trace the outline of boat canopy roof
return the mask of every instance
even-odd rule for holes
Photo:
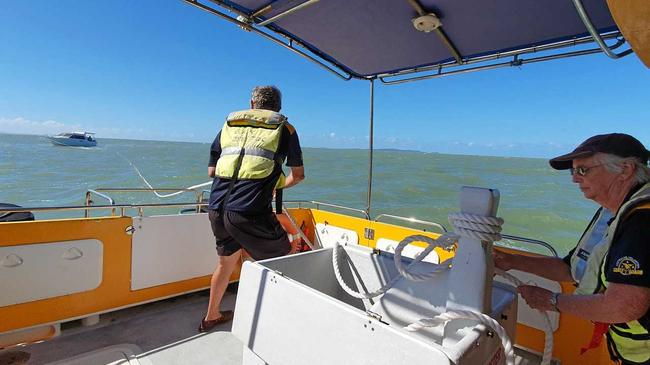
[[[270,0],[184,0],[189,3],[220,16],[226,15],[205,4],[217,4],[239,16],[234,22],[248,29],[276,36],[275,41],[287,41],[286,46],[294,50],[300,45],[310,57],[329,65],[345,78],[362,78],[387,77],[415,72],[453,67],[514,56],[511,66],[521,61],[516,58],[522,54],[568,46],[594,41],[584,17],[604,39],[619,37],[618,28],[611,15],[605,0],[544,1],[534,0]]]

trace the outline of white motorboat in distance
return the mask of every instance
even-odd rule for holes
[[[55,145],[77,147],[93,147],[97,145],[97,140],[93,137],[94,133],[86,132],[73,132],[71,133],[61,133],[54,136],[48,136],[47,138]]]

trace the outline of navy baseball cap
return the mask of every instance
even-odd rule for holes
[[[554,158],[548,161],[551,167],[558,170],[564,170],[572,168],[572,161],[576,158],[583,158],[588,157],[596,153],[605,153],[614,155],[625,158],[630,157],[634,157],[638,159],[643,163],[647,164],[650,153],[639,140],[627,134],[616,133],[593,136],[586,140],[571,152]]]

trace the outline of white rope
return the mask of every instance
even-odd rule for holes
[[[449,264],[434,264],[434,270],[427,274],[415,274],[410,272],[410,269],[425,258],[435,247],[441,247],[446,248],[457,241],[458,236],[452,232],[448,232],[436,239],[421,235],[414,235],[407,237],[401,241],[395,249],[394,258],[394,263],[399,274],[394,277],[386,284],[380,288],[370,293],[363,293],[355,291],[346,284],[340,272],[339,251],[341,248],[339,241],[335,242],[332,253],[332,260],[335,277],[343,289],[350,295],[359,299],[368,299],[376,297],[386,292],[390,288],[403,276],[414,281],[423,281],[433,277],[438,272],[449,269]],[[401,253],[406,245],[416,241],[429,243],[427,248],[415,257],[413,261],[404,269],[402,264]]]
[[[504,219],[497,217],[489,217],[465,213],[450,213],[448,218],[454,229],[458,234],[464,237],[469,237],[485,241],[493,242],[502,239],[500,234]]]
[[[481,240],[494,241],[500,239],[501,226],[504,222],[502,218],[488,217],[464,213],[450,213],[449,221],[458,233],[447,232],[435,240],[429,237],[421,235],[415,235],[409,236],[402,240],[395,249],[394,262],[399,275],[395,277],[385,285],[373,292],[363,293],[355,291],[346,284],[340,272],[339,252],[340,246],[338,241],[334,244],[332,259],[335,276],[343,289],[350,295],[359,299],[369,299],[383,294],[402,276],[413,281],[423,281],[431,278],[441,271],[450,269],[448,264],[434,264],[434,269],[428,274],[418,274],[410,272],[410,268],[418,263],[423,259],[436,247],[447,247],[458,241],[459,235],[474,238]],[[405,246],[413,242],[424,242],[429,244],[424,251],[417,255],[405,270],[400,256]]]
[[[189,190],[190,190],[210,185],[212,184],[212,180],[204,183],[191,186],[173,193],[165,194],[159,194],[151,184],[147,180],[142,174],[135,164],[134,164],[129,160],[118,152],[115,153],[117,154],[129,163],[143,181],[152,191],[157,197],[162,198],[166,198],[181,194]]]
[[[485,314],[473,311],[461,310],[450,310],[433,318],[423,318],[405,327],[407,331],[414,332],[427,327],[434,327],[456,319],[470,319],[481,323],[491,328],[498,335],[501,340],[508,365],[515,365],[514,349],[512,343],[505,330],[496,320]],[[493,242],[501,239],[501,227],[504,222],[502,218],[494,217],[488,217],[464,213],[450,213],[449,220],[455,231],[462,237],[474,238],[483,241]]]
[[[340,272],[339,263],[339,251],[340,245],[337,240],[333,248],[332,255],[333,268],[335,276],[340,285],[344,291],[353,297],[359,299],[369,299],[373,298],[382,294],[391,287],[392,287],[399,277],[400,276],[395,276],[391,281],[377,290],[373,292],[368,293],[364,293],[358,292],[349,287],[345,282]]]
[[[458,235],[451,233],[446,233],[434,240],[432,238],[422,235],[414,235],[407,237],[401,241],[395,249],[394,258],[395,267],[400,275],[412,281],[418,282],[427,280],[432,278],[441,271],[449,269],[449,265],[433,264],[433,271],[423,274],[411,273],[409,270],[412,266],[420,262],[437,247],[440,247],[446,249],[454,244],[458,241]],[[427,247],[415,257],[413,261],[408,265],[406,269],[403,266],[402,257],[401,255],[404,248],[412,242],[423,242],[428,243]]]
[[[464,213],[449,213],[449,220],[456,233],[450,232],[441,236],[436,240],[420,235],[410,236],[401,241],[395,250],[395,264],[399,274],[384,286],[371,293],[362,293],[352,290],[344,281],[340,273],[338,252],[341,245],[336,241],[333,251],[333,264],[335,275],[341,286],[347,293],[356,298],[367,299],[375,297],[384,293],[402,276],[414,281],[423,281],[432,277],[437,273],[450,267],[446,265],[437,265],[433,271],[427,274],[412,274],[409,269],[423,259],[436,247],[446,247],[458,240],[458,236],[474,238],[483,241],[493,242],[502,239],[500,234],[504,219],[497,217],[488,217]],[[432,318],[423,318],[409,325],[405,329],[412,332],[420,330],[426,327],[434,327],[456,319],[470,319],[481,323],[491,328],[500,338],[503,346],[507,365],[515,365],[514,349],[512,343],[505,330],[497,321],[485,314],[473,311],[451,310]],[[401,253],[406,245],[416,241],[429,243],[426,249],[416,256],[414,260],[404,269],[401,260]],[[546,324],[545,337],[545,345],[541,365],[549,365],[552,357],[553,338],[550,320],[547,313],[542,313]],[[497,273],[519,285],[523,284],[514,276],[501,272]]]
[[[553,334],[552,325],[548,313],[545,311],[538,310],[544,319],[545,328],[544,330],[545,338],[544,349],[542,359],[540,365],[549,365],[551,361],[552,357],[553,344]],[[501,276],[517,286],[525,285],[525,283],[520,280],[516,277],[500,269],[495,269],[495,274]]]
[[[460,319],[467,319],[479,322],[491,328],[501,340],[505,355],[506,355],[506,363],[509,365],[515,365],[514,349],[505,329],[494,319],[484,314],[472,311],[460,310],[453,310],[442,313],[433,318],[424,318],[405,327],[406,330],[412,332],[418,331],[427,327],[434,327],[445,324],[450,321]]]

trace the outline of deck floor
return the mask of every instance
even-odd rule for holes
[[[208,297],[207,291],[203,291],[102,315],[99,324],[83,328],[78,320],[62,324],[62,334],[50,341],[9,349],[12,353],[23,352],[29,355],[29,360],[25,363],[21,361],[9,362],[13,365],[25,364],[32,365],[42,364],[51,365],[95,365],[100,364],[123,365],[211,364],[222,365],[241,365],[243,344],[230,333],[232,322],[217,327],[214,331],[206,334],[198,334],[197,329],[199,322],[207,307]],[[518,348],[516,365],[528,365],[539,364],[540,357]],[[223,309],[234,309],[236,295],[229,292],[224,298]]]
[[[242,361],[242,344],[230,332],[232,322],[219,326],[208,334],[198,334],[197,329],[199,322],[207,307],[208,299],[207,291],[203,291],[102,315],[97,325],[86,327],[81,326],[79,321],[62,324],[62,335],[49,341],[11,349],[29,353],[30,357],[27,364],[117,364],[150,364],[154,365],[177,364],[202,364],[239,365]],[[235,295],[227,292],[222,305],[223,309],[234,309]]]

